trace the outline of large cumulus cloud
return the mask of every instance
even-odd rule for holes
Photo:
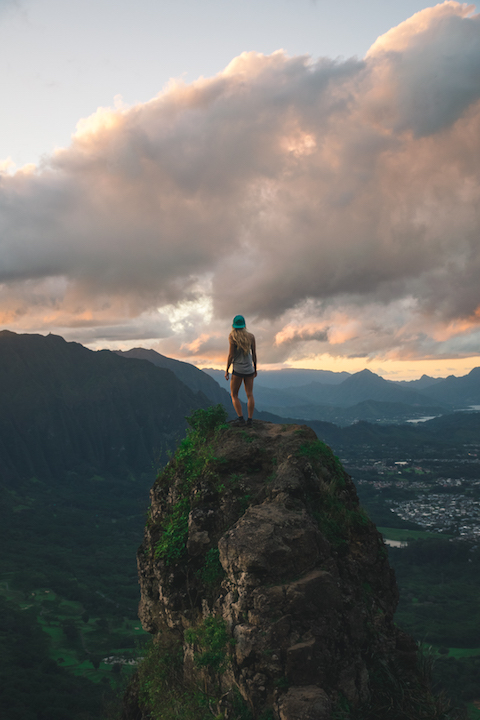
[[[342,61],[244,53],[216,77],[191,83],[172,82],[155,100],[130,108],[102,109],[80,124],[69,148],[58,151],[41,166],[3,175],[0,181],[0,319],[12,329],[71,329],[83,341],[164,337],[169,351],[199,359],[218,353],[229,318],[240,311],[249,316],[261,331],[271,363],[315,352],[363,356],[428,356],[472,353],[480,316],[479,272],[480,128],[480,19],[473,6],[449,1],[418,13],[377,40],[365,58]]]

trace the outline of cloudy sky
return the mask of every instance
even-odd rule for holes
[[[0,118],[0,326],[18,332],[56,333],[94,348],[148,347],[202,366],[223,365],[231,317],[241,312],[256,335],[263,367],[316,367],[355,371],[367,367],[390,378],[462,374],[480,363],[480,18],[474,5],[449,1],[436,5],[407,0],[328,3],[323,0],[74,0],[0,0],[1,109]]]

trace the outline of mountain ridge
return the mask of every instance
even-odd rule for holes
[[[166,458],[167,449],[175,447],[176,437],[186,430],[185,416],[200,407],[207,407],[210,401],[201,393],[194,393],[169,370],[156,367],[145,360],[127,360],[107,350],[92,351],[77,343],[67,343],[61,336],[21,335],[5,331],[0,334],[0,459],[6,476],[18,479],[32,477],[56,477],[69,471],[88,473],[91,466],[98,472],[146,472],[153,462]]]
[[[230,397],[226,390],[220,387],[215,380],[192,364],[165,356],[152,349],[134,348],[127,351],[113,351],[120,356],[128,359],[132,358],[146,360],[157,366],[170,370],[186,385],[195,392],[202,392],[211,399],[214,404],[220,403],[226,406],[231,406],[231,402]]]
[[[345,371],[338,372],[326,370],[286,368],[280,370],[261,370],[259,376],[261,382],[263,387],[278,390],[297,387],[301,385],[307,384],[308,380],[314,379],[318,380],[322,377],[324,384],[339,384],[351,374]],[[211,368],[202,368],[202,371],[218,381],[223,378],[223,371]]]

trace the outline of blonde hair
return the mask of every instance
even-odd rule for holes
[[[246,356],[250,351],[252,342],[250,334],[245,327],[239,329],[233,328],[229,336],[229,341],[233,342]]]

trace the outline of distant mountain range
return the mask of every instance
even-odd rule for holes
[[[345,372],[336,372],[323,370],[286,368],[279,370],[261,370],[257,379],[263,387],[277,389],[293,388],[305,385],[313,381],[336,385],[349,377],[351,373]],[[203,372],[214,378],[220,385],[224,381],[224,371],[211,368],[202,368]]]
[[[334,373],[329,371],[284,369],[286,370],[262,372],[258,376],[264,384],[255,381],[256,418],[275,421],[281,418],[312,420],[322,420],[342,425],[348,425],[359,420],[368,420],[372,422],[402,422],[413,417],[440,415],[447,410],[446,405],[436,404],[416,390],[400,383],[392,383],[367,370],[352,375],[348,373]],[[203,371],[190,364],[166,357],[152,350],[137,348],[126,352],[118,352],[122,357],[147,360],[156,365],[170,370],[194,392],[202,392],[214,403],[222,403],[230,415],[234,416],[227,382],[224,377],[224,371],[211,369]],[[421,385],[428,385],[428,381],[424,375]],[[432,386],[436,383],[436,379],[430,378]],[[287,382],[293,384],[285,388]]]
[[[187,416],[198,408],[221,402],[233,416],[229,393],[208,374],[187,363],[165,357],[151,350],[137,349],[124,353],[105,351],[93,352],[76,343],[68,343],[59,336],[22,335],[2,330],[0,338],[0,493],[6,502],[19,502],[17,496],[22,484],[36,482],[70,483],[99,476],[123,483],[144,476],[149,485],[156,468],[162,465],[185,432]],[[480,414],[451,411],[480,404],[480,367],[463,377],[430,378],[426,376],[409,383],[387,381],[366,369],[353,375],[291,370],[275,371],[265,385],[255,383],[258,418],[275,422],[307,421],[328,443],[340,448],[368,442],[406,446],[424,442],[438,448],[451,443],[476,440]],[[442,416],[418,426],[394,424],[378,428],[378,423],[399,423],[422,413],[427,416]],[[288,381],[294,383],[288,387],[271,387]]]
[[[186,416],[198,408],[221,402],[233,416],[230,395],[211,375],[187,363],[168,358],[151,350],[137,349],[124,353],[105,351],[93,352],[76,343],[68,343],[59,336],[21,335],[2,330],[0,337],[0,494],[6,503],[18,502],[18,493],[23,484],[40,481],[71,483],[101,475],[123,484],[131,477],[145,477],[149,485],[157,467],[161,466],[186,431]],[[367,370],[353,374],[326,375],[317,371],[277,371],[267,384],[295,383],[287,388],[255,384],[256,417],[274,422],[307,422],[326,442],[339,449],[379,443],[383,447],[431,446],[437,452],[460,443],[477,441],[480,413],[451,412],[480,404],[480,367],[463,377],[427,378],[407,383],[387,381]],[[436,418],[418,425],[400,424],[421,414]],[[326,377],[327,383],[310,378]]]
[[[297,405],[300,398],[304,403],[330,405],[338,407],[349,407],[368,400],[393,403],[402,403],[410,405],[422,405],[429,404],[429,400],[417,390],[406,388],[386,380],[368,370],[364,370],[346,378],[340,383],[335,385],[322,383],[314,381],[306,385],[294,388],[288,388],[285,392],[289,396],[290,403],[283,403],[284,393],[276,391],[276,403],[272,402],[274,391],[270,389],[263,390],[259,382],[255,389],[260,404],[265,396],[270,399],[270,405],[291,405],[294,397]]]
[[[33,477],[58,477],[66,473],[138,473],[151,471],[152,465],[160,465],[185,431],[185,417],[197,408],[220,403],[234,416],[222,371],[202,371],[190,364],[166,357],[152,350],[136,349],[123,353],[104,351],[93,352],[76,343],[68,343],[59,336],[21,335],[3,330],[0,334],[0,457],[4,480]],[[314,423],[324,421],[342,426],[361,421],[396,423],[421,416],[446,415],[454,410],[480,404],[480,367],[463,377],[431,378],[426,376],[409,383],[388,381],[368,370],[353,374],[295,370],[259,373],[259,378],[266,377],[265,384],[255,382],[256,418],[279,422],[283,419]],[[225,386],[220,387],[213,377],[218,377]],[[277,387],[287,382],[293,383],[287,387]]]
[[[471,370],[471,372],[462,377],[450,376],[441,381],[430,385],[422,389],[422,394],[434,401],[448,405],[458,407],[462,407],[480,404],[480,366]]]
[[[480,368],[476,368],[464,377],[433,378],[426,375],[415,381],[389,381],[366,369],[354,374],[329,372],[318,370],[300,370],[288,369],[277,371],[261,371],[256,380],[254,390],[257,408],[284,417],[309,420],[324,420],[346,426],[361,419],[376,422],[404,422],[410,419],[418,419],[424,416],[435,416],[471,406],[480,405]],[[205,368],[204,372],[219,381],[224,383],[222,371]]]
[[[434,378],[425,374],[418,379],[406,381],[407,380],[399,381],[394,381],[398,385],[412,388],[417,390],[421,390],[424,388],[443,381],[443,378]]]
[[[299,369],[287,369],[272,371],[260,371],[255,383],[256,416],[262,419],[289,418],[298,420],[331,422],[343,426],[363,420],[385,423],[401,423],[439,415],[480,404],[480,368],[476,368],[464,377],[435,378],[425,375],[414,381],[393,381],[385,379],[367,369],[354,374],[319,370]],[[158,366],[172,370],[179,379],[195,392],[201,391],[214,403],[221,402],[232,415],[231,402],[223,370],[208,368],[201,370],[188,363],[168,358],[152,350],[138,348],[119,354],[128,358],[144,359]]]

